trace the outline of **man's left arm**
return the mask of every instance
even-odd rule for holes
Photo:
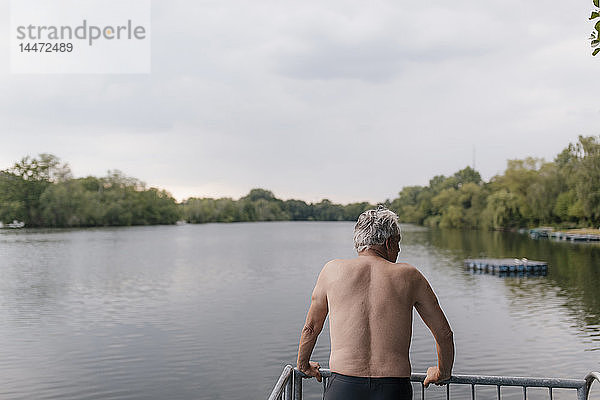
[[[299,370],[309,376],[316,377],[319,382],[321,382],[321,375],[319,371],[320,365],[318,362],[309,361],[311,355],[317,340],[317,338],[323,327],[328,311],[327,295],[325,286],[324,277],[325,265],[319,276],[311,297],[311,303],[304,326],[302,330],[300,340],[298,352],[297,366]]]

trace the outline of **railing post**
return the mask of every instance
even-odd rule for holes
[[[590,372],[586,377],[585,379],[586,383],[585,394],[585,398],[586,400],[589,395],[590,390],[593,382],[596,381],[600,382],[600,373],[598,372]]]
[[[284,389],[284,396],[285,400],[293,400],[292,396],[293,382],[293,377],[291,374]]]
[[[293,396],[293,400],[302,400],[302,377],[300,372],[294,369],[293,372],[293,381],[294,385],[293,392],[294,392]]]
[[[286,393],[285,393],[287,386],[291,385],[293,369],[291,365],[286,365],[284,368],[282,373],[271,393],[267,400],[281,400],[285,397]],[[287,400],[292,400],[289,396]]]

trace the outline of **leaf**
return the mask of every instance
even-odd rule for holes
[[[600,7],[600,0],[593,0],[593,2],[596,7]]]
[[[599,32],[600,32],[600,21],[596,23],[595,26],[595,30]]]
[[[595,56],[600,52],[600,48],[596,48],[593,52],[592,55]]]
[[[600,45],[600,41],[598,40],[593,40],[591,43],[591,47],[594,48],[599,46]]]
[[[597,18],[600,17],[600,13],[599,13],[595,11],[593,12],[592,12],[590,17],[589,20],[592,20]]]

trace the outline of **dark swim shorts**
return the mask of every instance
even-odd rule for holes
[[[333,372],[327,384],[324,399],[327,400],[412,400],[412,387],[410,382],[410,378],[390,377],[374,378],[349,376]]]

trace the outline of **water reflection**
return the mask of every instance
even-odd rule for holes
[[[520,305],[526,307],[533,302],[544,300],[533,297],[551,291],[561,298],[560,307],[566,308],[583,333],[589,336],[593,342],[598,342],[600,319],[600,245],[596,243],[576,243],[543,239],[539,240],[531,239],[528,235],[508,232],[441,230],[413,230],[407,227],[411,234],[407,236],[407,244],[414,243],[424,245],[428,243],[444,253],[457,263],[467,258],[526,258],[549,262],[548,274],[542,279],[532,281],[520,279],[507,279],[503,282],[510,289],[511,299],[536,299]],[[502,273],[498,276],[512,278],[523,278],[529,276],[513,272],[506,275]],[[594,346],[588,350],[600,350],[600,346]]]
[[[264,398],[285,364],[295,362],[299,336],[319,269],[330,259],[353,257],[352,223],[295,223],[284,222],[64,230],[0,232],[0,375],[0,399],[211,399]],[[457,345],[456,371],[460,373],[579,377],[592,369],[598,369],[600,337],[599,245],[534,241],[525,235],[484,231],[470,232],[433,230],[405,225],[400,259],[418,266],[432,283],[453,326]],[[547,276],[500,276],[465,271],[462,260],[479,257],[540,259],[550,264]],[[430,333],[416,316],[411,353],[414,371],[423,371],[435,362],[435,345]],[[315,346],[314,358],[327,366],[329,342],[327,326]],[[321,386],[307,382],[305,400],[320,399]],[[507,389],[506,399],[523,398]],[[438,398],[433,390],[427,399]]]

